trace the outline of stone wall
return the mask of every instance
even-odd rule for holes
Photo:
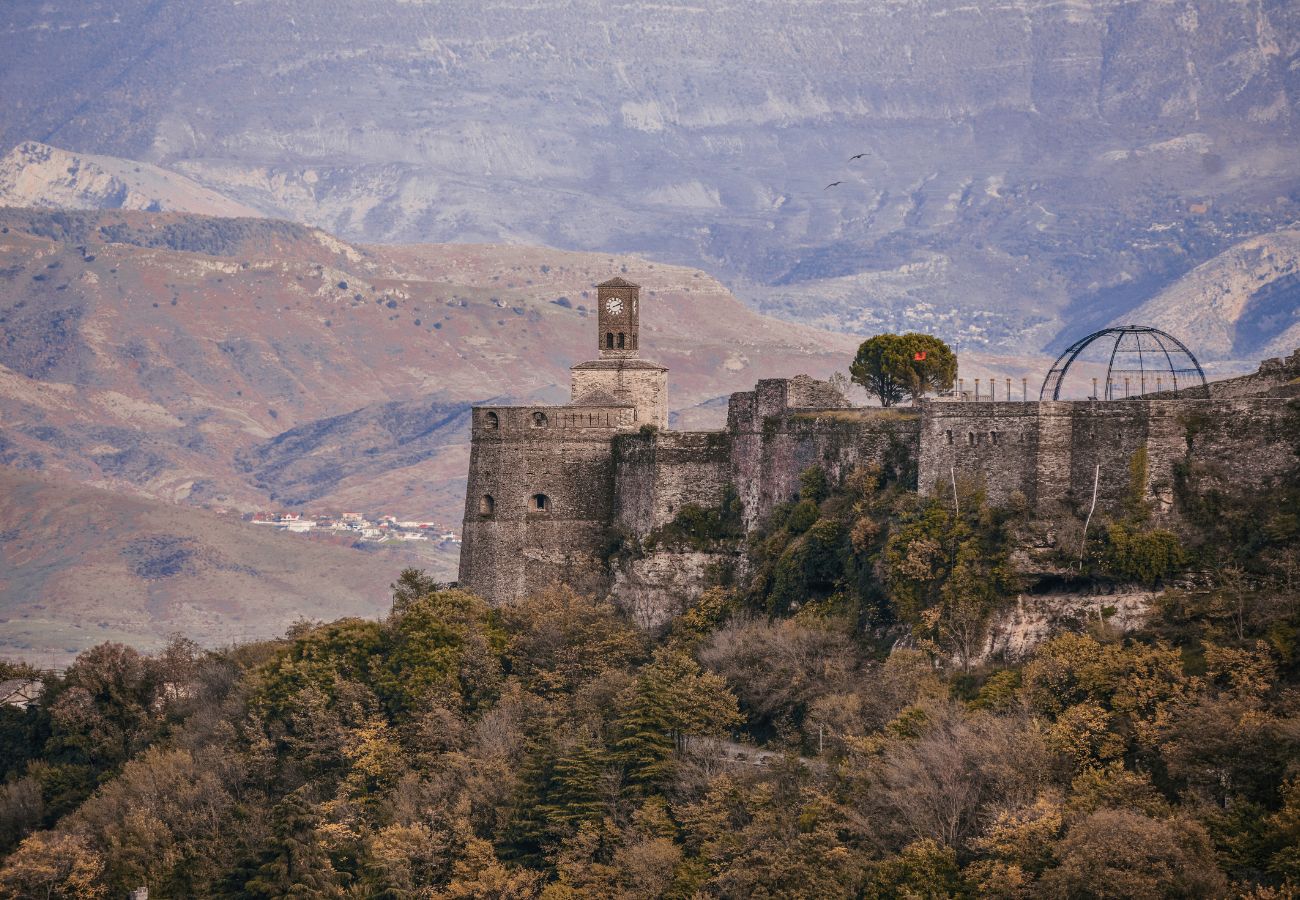
[[[983,481],[991,497],[1002,503],[1014,492],[1021,492],[1031,503],[1036,500],[1039,477],[1037,466],[1040,439],[1045,439],[1049,446],[1068,451],[1070,436],[1068,423],[1051,422],[1044,428],[1040,407],[1047,404],[1007,402],[926,402],[922,407],[918,481],[919,490],[930,492],[938,485],[946,488],[954,474],[965,477],[975,474]]]
[[[910,486],[945,489],[952,475],[982,481],[992,502],[1003,503],[1019,493],[1043,519],[1086,510],[1098,470],[1098,514],[1118,515],[1131,489],[1132,463],[1139,450],[1146,451],[1144,494],[1159,517],[1175,521],[1174,468],[1188,463],[1205,483],[1244,484],[1263,489],[1294,470],[1296,416],[1287,397],[1071,402],[925,402],[921,408],[848,408],[834,386],[805,377],[761,380],[753,391],[731,395],[725,432],[678,432],[642,428],[645,411],[662,402],[662,368],[624,360],[593,368],[575,367],[574,394],[585,403],[563,406],[477,408],[473,411],[472,446],[461,561],[461,584],[494,603],[513,601],[553,582],[612,597],[647,627],[659,627],[699,593],[705,568],[718,554],[689,554],[665,546],[609,567],[602,556],[615,526],[642,541],[689,504],[718,506],[729,483],[737,488],[747,531],[759,525],[777,505],[797,497],[801,472],[817,464],[836,482],[860,465],[876,463]],[[613,390],[628,390],[642,406],[597,402]]]
[[[1219,468],[1238,482],[1263,487],[1295,464],[1284,422],[1290,415],[1287,398],[1252,397],[1235,399],[1003,402],[992,403],[926,402],[922,412],[919,486],[923,491],[946,485],[953,474],[982,482],[992,503],[1005,503],[1015,491],[1022,494],[1040,516],[1055,517],[1068,509],[1087,510],[1096,474],[1099,514],[1118,515],[1131,488],[1132,464],[1139,449],[1147,450],[1144,494],[1158,512],[1176,516],[1173,506],[1173,467],[1184,462]]]
[[[620,435],[614,439],[615,505],[617,523],[632,535],[642,539],[654,529],[671,521],[685,504],[694,504],[706,508],[718,505],[731,478],[731,443],[726,432],[660,432]]]
[[[920,413],[911,409],[849,408],[808,408],[793,405],[791,401],[806,402],[817,397],[840,396],[837,390],[830,396],[824,391],[831,386],[805,378],[801,379],[774,379],[760,381],[755,391],[733,394],[729,405],[728,430],[731,440],[731,481],[735,484],[743,503],[745,528],[752,529],[770,514],[773,507],[798,496],[800,473],[814,465],[821,465],[833,482],[842,479],[853,467],[873,463],[897,469],[905,481],[912,482],[909,462],[914,465],[919,449]]]
[[[667,370],[655,363],[639,359],[602,359],[575,365],[571,370],[571,391],[574,404],[613,404],[632,407],[636,425],[650,425],[661,429],[668,428]]]

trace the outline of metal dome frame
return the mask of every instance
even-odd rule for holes
[[[1171,335],[1154,327],[1129,325],[1099,330],[1073,343],[1057,359],[1045,377],[1040,393],[1040,400],[1058,400],[1062,385],[1068,370],[1085,348],[1097,341],[1112,335],[1115,339],[1109,358],[1103,398],[1093,399],[1115,400],[1116,376],[1138,376],[1140,390],[1137,396],[1147,393],[1147,378],[1158,378],[1167,373],[1172,377],[1172,388],[1175,395],[1179,394],[1179,375],[1188,381],[1193,375],[1199,378],[1201,387],[1207,387],[1207,381],[1203,370],[1193,353],[1180,341]],[[1158,358],[1163,355],[1165,365],[1155,369],[1149,368],[1143,354],[1144,348],[1148,355]],[[1117,355],[1123,364],[1135,355],[1137,368],[1115,368]],[[1177,354],[1181,353],[1190,362],[1190,366],[1176,366],[1171,351]],[[1131,337],[1133,347],[1123,347],[1124,342]],[[1129,380],[1125,378],[1125,399],[1127,399]],[[1148,338],[1147,346],[1143,348],[1142,339]]]

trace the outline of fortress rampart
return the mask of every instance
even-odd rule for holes
[[[946,490],[951,478],[979,481],[995,504],[1022,497],[1036,516],[1049,520],[1087,510],[1096,476],[1099,515],[1120,513],[1133,487],[1134,461],[1145,451],[1142,492],[1160,518],[1176,521],[1175,468],[1195,467],[1204,483],[1229,482],[1266,488],[1294,465],[1296,414],[1291,406],[1300,374],[1300,353],[1286,361],[1267,361],[1258,374],[1213,385],[1198,398],[1160,396],[1108,401],[926,401],[918,408],[851,407],[833,385],[804,376],[759,381],[754,390],[731,395],[725,431],[681,432],[667,430],[666,369],[638,356],[638,287],[617,279],[599,286],[598,359],[573,366],[573,401],[563,406],[475,407],[460,572],[460,584],[494,603],[510,602],[553,583],[611,596],[647,628],[660,625],[678,611],[703,581],[703,569],[717,561],[711,554],[666,547],[612,564],[610,553],[622,540],[639,545],[688,506],[717,507],[730,485],[741,501],[744,527],[752,531],[779,504],[798,496],[800,473],[816,464],[835,482],[859,465],[876,465],[900,482],[923,491]]]
[[[800,375],[792,379],[761,380],[754,391],[733,394],[729,401],[727,433],[731,446],[731,479],[743,504],[745,528],[752,529],[769,515],[773,508],[798,494],[800,472],[819,464],[834,482],[859,465],[876,463],[907,483],[914,483],[914,466],[918,448],[920,414],[913,409],[852,408],[831,385]]]
[[[732,481],[730,443],[725,432],[656,432],[622,435],[614,439],[615,522],[627,533],[640,539],[667,523],[688,503],[708,508],[721,502],[726,486]]]
[[[1195,462],[1242,483],[1261,485],[1282,474],[1295,460],[1284,427],[1290,401],[1286,397],[1261,396],[1230,399],[1137,399],[1113,401],[986,402],[982,403],[926,402],[922,416],[918,485],[921,491],[944,485],[954,476],[978,479],[994,503],[1005,503],[1018,492],[1039,516],[1052,517],[1090,502],[1095,475],[1097,480],[1099,512],[1111,514],[1119,512],[1132,487],[1132,464],[1139,450],[1146,450],[1144,495],[1161,511],[1172,514],[1174,465]]]
[[[611,437],[636,423],[630,407],[532,406],[475,408],[472,415],[472,448],[467,490],[461,563],[461,580],[489,599],[516,598],[543,583],[562,582],[581,590],[600,590],[606,581],[597,556],[614,509]]]

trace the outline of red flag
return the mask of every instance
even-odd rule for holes
[[[926,351],[916,351],[913,357],[915,361],[921,361],[925,360],[927,355]]]

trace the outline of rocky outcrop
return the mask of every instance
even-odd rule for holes
[[[1250,358],[1288,353],[1300,343],[1300,230],[1286,230],[1247,239],[1207,261],[1133,310],[1125,313],[1114,325],[1132,322],[1159,327],[1179,337],[1205,360]]]
[[[660,550],[644,556],[621,560],[613,567],[613,588],[611,595],[617,605],[641,628],[651,632],[661,629],[688,608],[710,582],[710,575],[716,568],[736,565],[736,554],[728,553]]]
[[[1036,646],[1061,634],[1103,628],[1124,632],[1140,627],[1146,619],[1157,592],[1128,588],[1109,593],[1058,593],[1031,595],[1019,594],[1013,605],[996,613],[988,624],[983,648],[970,663],[975,664],[995,659],[1015,661],[1027,658]]]
[[[0,206],[63,209],[112,209],[179,212],[228,217],[256,217],[262,215],[258,210],[228,198],[182,175],[153,165],[107,156],[74,153],[40,143],[30,141],[19,144],[0,160]]]

